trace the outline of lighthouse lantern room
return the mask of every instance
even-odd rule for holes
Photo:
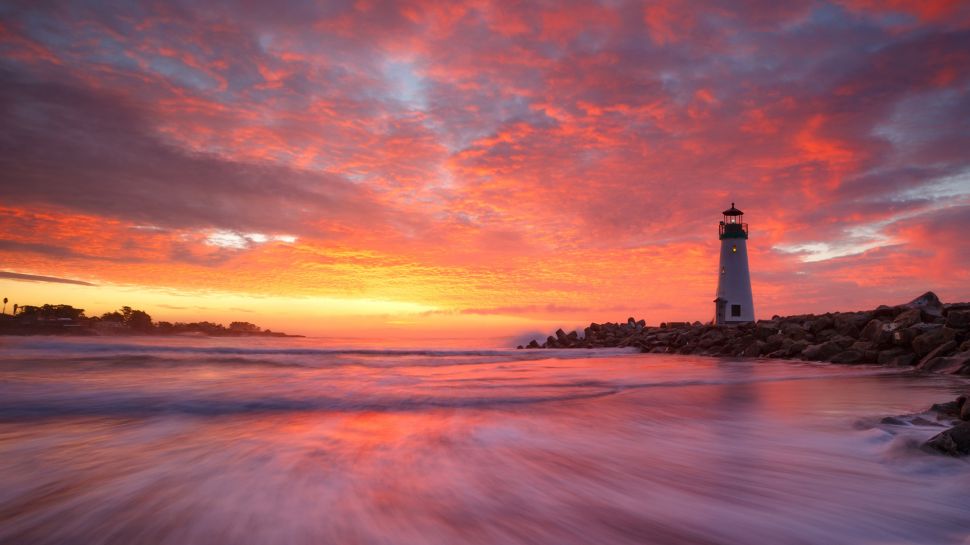
[[[717,291],[715,302],[715,313],[714,324],[719,325],[739,324],[755,321],[746,244],[748,237],[748,224],[743,222],[743,212],[736,208],[732,201],[731,208],[723,212],[723,218],[719,226],[719,237],[721,245]]]

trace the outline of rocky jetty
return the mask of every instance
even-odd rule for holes
[[[681,322],[662,323],[655,328],[631,317],[624,323],[591,324],[582,331],[566,333],[561,329],[541,343],[535,339],[523,348],[570,348],[635,347],[644,352],[740,357],[763,357],[849,364],[876,364],[892,366],[911,366],[930,372],[970,375],[970,303],[943,304],[934,293],[928,292],[905,304],[879,307],[874,310],[786,316],[745,324],[726,326]]]

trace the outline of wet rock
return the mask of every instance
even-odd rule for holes
[[[799,341],[794,341],[788,349],[787,353],[787,357],[793,357],[798,356],[810,345],[807,341],[803,340],[797,340]]]
[[[863,363],[864,357],[865,357],[864,352],[851,349],[837,354],[830,359],[831,363],[842,364],[854,364]]]
[[[879,423],[890,425],[907,425],[906,422],[895,417],[884,417]]]
[[[914,338],[912,342],[912,347],[915,354],[921,358],[931,352],[936,348],[952,340],[956,337],[956,331],[946,327],[941,327],[936,329],[923,333]]]
[[[955,329],[970,329],[970,310],[954,310],[950,309],[946,316],[946,326]]]
[[[950,374],[970,374],[966,372],[970,367],[970,352],[961,352],[948,357],[936,357],[928,360],[921,368],[921,371]]]
[[[881,365],[887,365],[892,359],[902,355],[906,354],[906,351],[900,348],[892,348],[888,349],[879,351],[877,357],[876,362]]]
[[[893,357],[888,360],[883,364],[892,367],[905,367],[914,365],[916,362],[916,358],[915,354],[909,353],[903,353],[903,354]]]
[[[742,354],[745,357],[757,357],[761,355],[764,349],[765,345],[764,341],[756,340],[747,346],[744,350]]]
[[[811,361],[826,361],[843,351],[843,347],[834,342],[829,341],[824,343],[809,346],[804,349],[801,354],[802,358]]]
[[[938,413],[943,416],[948,416],[957,417],[961,409],[960,405],[957,400],[948,402],[933,404],[930,408],[930,410]]]
[[[923,444],[923,448],[930,451],[953,456],[961,456],[970,454],[970,422],[963,422],[931,438]]]
[[[957,347],[957,343],[954,341],[949,341],[937,347],[921,358],[917,365],[917,369],[926,370],[927,364],[934,359],[947,355],[954,351]]]

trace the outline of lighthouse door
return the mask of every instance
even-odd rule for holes
[[[715,299],[716,307],[716,316],[715,323],[720,324],[724,323],[726,316],[725,318],[726,303],[727,301],[721,298]]]

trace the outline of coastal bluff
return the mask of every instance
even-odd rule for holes
[[[970,375],[970,302],[945,304],[932,292],[928,292],[907,303],[864,311],[793,315],[737,325],[716,326],[711,324],[672,322],[653,327],[631,317],[624,323],[591,323],[581,334],[577,331],[567,333],[560,329],[541,343],[535,339],[521,349],[559,348],[637,347],[641,352],[754,358],[759,357],[851,364],[877,364],[891,366],[912,366],[923,371],[953,374]]]

